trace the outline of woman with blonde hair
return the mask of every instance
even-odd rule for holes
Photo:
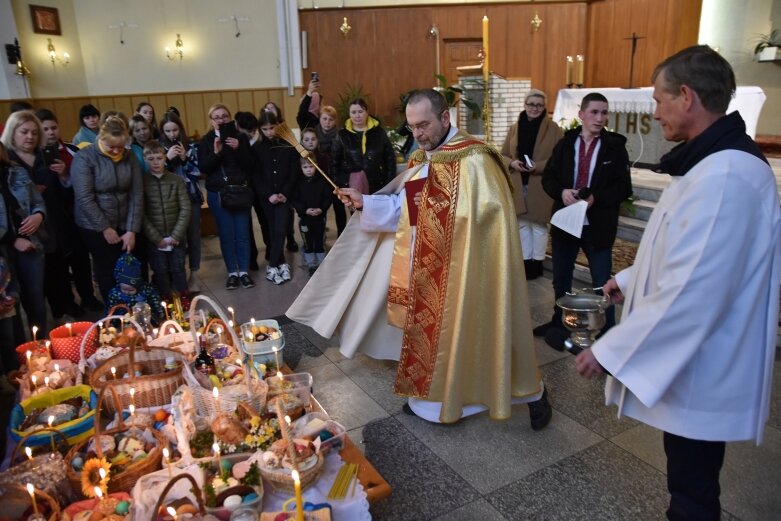
[[[510,129],[501,151],[505,163],[509,169],[514,187],[513,197],[515,204],[524,259],[525,270],[527,281],[543,275],[543,266],[548,240],[548,231],[547,224],[550,219],[553,201],[542,188],[542,174],[554,147],[563,136],[562,129],[546,116],[546,96],[543,91],[531,89],[525,97],[525,110],[520,113],[518,120]]]
[[[250,210],[254,201],[254,195],[250,186],[250,173],[253,168],[253,159],[248,139],[245,135],[238,132],[229,110],[225,105],[219,103],[211,106],[207,113],[213,127],[203,138],[199,147],[198,160],[200,170],[206,177],[207,203],[217,225],[221,251],[228,276],[224,287],[229,290],[237,289],[241,285],[245,288],[251,288],[256,284],[249,275],[250,249],[249,228],[251,220]]]
[[[40,123],[31,111],[21,111],[10,114],[0,139],[3,145],[0,149],[0,247],[4,249],[19,286],[22,305],[27,315],[28,329],[35,325],[43,331],[48,331],[44,287],[44,245],[41,239],[42,225],[46,216],[46,208],[42,195],[33,182],[26,168],[9,158],[5,150],[19,150],[25,157],[28,154],[22,150],[36,152],[41,138]]]
[[[143,218],[143,184],[141,168],[132,152],[125,148],[130,138],[126,117],[119,113],[107,115],[102,122],[95,145],[85,148],[75,156],[71,168],[71,176],[75,199],[75,218],[79,231],[93,258],[93,268],[104,302],[108,302],[108,295],[114,284],[113,271],[117,260],[123,252],[132,252],[136,243],[136,235],[141,229]]]

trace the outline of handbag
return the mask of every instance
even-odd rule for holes
[[[229,184],[222,187],[219,192],[220,207],[229,210],[247,210],[252,207],[254,199],[254,192],[246,185],[231,185]]]

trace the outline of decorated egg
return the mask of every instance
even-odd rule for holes
[[[115,513],[123,516],[128,514],[129,513],[130,505],[129,501],[125,500],[123,500],[118,503],[115,508]]]
[[[225,459],[221,459],[220,462],[220,468],[222,473],[227,473],[231,472],[233,465],[229,460]]]
[[[255,493],[251,493],[247,495],[242,499],[242,503],[246,504],[251,502],[257,500],[259,496]]]
[[[246,474],[249,470],[250,466],[249,462],[245,460],[246,461],[239,462],[234,465],[232,469],[232,474],[235,478],[240,480],[244,478]]]
[[[235,494],[225,498],[224,503],[223,501],[223,506],[228,509],[234,509],[239,506],[242,502],[242,496]]]
[[[71,464],[73,469],[78,472],[83,468],[84,462],[82,457],[78,456],[77,456],[72,459]]]

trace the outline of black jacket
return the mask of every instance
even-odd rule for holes
[[[367,176],[370,188],[370,193],[374,193],[395,177],[396,171],[395,152],[384,130],[380,124],[366,131],[366,154],[362,153],[361,135],[346,129],[340,129],[332,144],[331,171],[337,184],[344,187],[348,186],[350,173],[357,172],[363,170]]]
[[[272,140],[263,139],[252,147],[252,151],[255,162],[255,171],[252,176],[252,186],[256,196],[263,202],[268,202],[268,198],[273,194],[283,193],[290,200],[297,180],[301,174],[300,155],[294,148],[284,141],[276,139]]]
[[[249,174],[253,167],[253,160],[248,140],[245,135],[239,135],[239,147],[235,150],[224,144],[220,155],[214,154],[214,141],[216,134],[212,128],[203,138],[199,146],[198,155],[199,168],[206,177],[205,185],[207,190],[214,192],[219,192],[221,188],[227,184],[237,185],[247,183],[249,179]]]
[[[313,218],[305,213],[308,208],[320,208],[323,212],[318,218],[325,219],[325,213],[331,204],[333,196],[331,188],[319,172],[311,177],[307,177],[302,174],[299,178],[294,191],[292,201],[293,205],[301,220],[305,221]]]
[[[618,222],[620,203],[632,195],[632,189],[628,154],[625,146],[626,138],[619,134],[603,130],[600,137],[601,142],[594,170],[589,186],[594,198],[594,203],[587,213],[588,221],[591,227],[593,246],[598,249],[611,248],[615,240]],[[555,147],[543,173],[542,183],[545,191],[554,201],[552,212],[555,212],[564,207],[561,194],[564,189],[574,188],[575,172],[575,143],[581,132],[581,126],[567,132]],[[553,238],[561,240],[576,240],[576,238],[554,226],[551,230]]]

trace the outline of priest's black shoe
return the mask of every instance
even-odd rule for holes
[[[528,403],[531,426],[533,430],[537,431],[542,429],[550,422],[552,415],[552,409],[547,399],[547,389],[545,389],[540,400]]]
[[[545,334],[545,341],[547,345],[558,351],[564,351],[565,347],[564,342],[568,339],[570,335],[566,330],[556,327],[550,327]]]
[[[548,322],[537,326],[533,329],[533,335],[536,337],[544,337],[549,329],[555,327],[553,320]]]

